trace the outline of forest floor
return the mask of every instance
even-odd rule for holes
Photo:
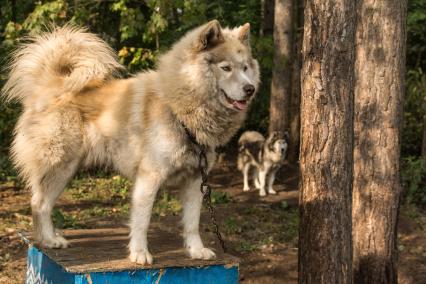
[[[224,160],[211,172],[209,181],[213,188],[213,201],[230,253],[240,258],[240,283],[297,283],[298,199],[297,186],[298,182],[297,169],[286,166],[279,173],[275,187],[279,194],[260,198],[257,191],[242,192],[242,176],[235,168],[235,163]],[[61,197],[53,215],[56,226],[60,228],[98,228],[121,227],[126,226],[129,210],[129,192],[132,184],[119,176],[92,176],[85,174],[74,179]],[[20,188],[12,181],[0,185],[0,283],[23,283],[25,276],[27,247],[17,235],[17,231],[28,231],[31,227],[30,209],[29,205],[30,195],[29,190]],[[418,209],[402,207],[399,223],[399,283],[425,283],[426,279],[426,212]],[[171,225],[176,234],[180,233],[179,216],[181,209],[176,192],[160,192],[153,210],[152,222],[164,222]],[[207,244],[212,244],[215,240],[211,227],[208,211],[204,210],[202,216],[201,234]]]

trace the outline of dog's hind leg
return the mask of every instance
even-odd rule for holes
[[[215,253],[209,248],[205,248],[202,242],[199,232],[199,222],[202,203],[202,194],[200,190],[201,181],[200,177],[196,179],[190,179],[188,183],[186,184],[186,188],[182,188],[183,217],[182,219],[183,223],[183,233],[185,245],[191,258],[196,259],[211,259],[215,257]]]
[[[52,221],[51,215],[55,203],[57,199],[62,192],[69,180],[74,174],[78,164],[78,159],[63,166],[52,168],[40,177],[30,181],[33,193],[31,201],[33,220],[35,235],[35,239],[40,242],[42,246],[49,248],[64,248],[68,246],[68,242],[61,236],[56,234]]]
[[[243,191],[248,191],[250,190],[249,183],[249,175],[250,165],[251,164],[247,163],[245,164],[244,165],[243,170],[244,182]]]

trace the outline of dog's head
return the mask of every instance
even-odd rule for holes
[[[192,104],[195,105],[195,101],[201,102],[212,101],[219,101],[223,108],[232,110],[237,113],[246,110],[250,102],[257,91],[260,80],[259,68],[258,63],[252,56],[250,45],[250,26],[248,23],[242,26],[231,29],[227,28],[223,29],[217,20],[212,20],[206,24],[191,31],[174,46],[169,54],[161,60],[167,63],[169,55],[175,59],[174,68],[179,73],[181,80],[181,85],[186,84],[186,89],[190,90],[194,95]]]
[[[287,153],[288,145],[288,140],[289,136],[287,131],[284,133],[277,131],[272,131],[266,140],[265,145],[267,147],[267,151],[271,157],[274,161],[283,160],[285,159]]]
[[[219,98],[220,102],[226,107],[237,111],[241,111],[246,109],[257,91],[259,83],[259,67],[257,61],[252,58],[250,43],[250,24],[247,23],[242,26],[232,29],[225,29],[221,30],[218,22],[214,21],[209,25],[217,26],[219,33],[219,37],[224,37],[224,42],[211,50],[211,67],[216,79]]]

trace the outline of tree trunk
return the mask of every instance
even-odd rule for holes
[[[423,159],[425,159],[426,161],[426,114],[423,119],[423,132],[422,149],[422,155]],[[425,103],[424,105],[426,105]]]
[[[275,6],[274,29],[274,64],[272,76],[270,106],[270,118],[269,131],[285,131],[289,126],[289,113],[291,90],[291,63],[293,47],[292,33],[293,17],[293,13],[292,0],[275,0]]]
[[[16,0],[12,0],[11,3],[11,19],[13,23],[16,23],[17,21],[17,13],[16,4]]]
[[[353,68],[354,64],[355,2],[351,0],[308,0],[305,5],[305,12],[303,48],[301,115],[301,166],[299,246],[299,283],[352,283],[351,204],[351,198],[353,171]]]
[[[354,127],[355,127],[353,205],[353,270],[355,283],[397,283],[397,272],[396,268],[397,256],[396,237],[398,209],[401,189],[400,180],[400,131],[401,127],[405,69],[405,48],[406,32],[405,25],[407,0],[390,0],[386,1],[360,0],[357,5],[357,19],[356,42]]]
[[[262,36],[266,35],[270,35],[273,33],[274,27],[274,8],[275,0],[261,0],[261,19],[259,35]]]
[[[299,158],[300,134],[300,106],[301,86],[300,75],[302,60],[302,56],[301,52],[303,40],[303,1],[293,0],[294,12],[293,23],[293,52],[294,58],[291,73],[291,88],[290,111],[290,136],[288,156],[288,160],[292,163],[296,163]]]

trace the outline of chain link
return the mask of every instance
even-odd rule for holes
[[[208,175],[207,170],[208,172],[208,162],[206,154],[206,148],[204,145],[200,145],[196,139],[196,138],[186,126],[184,123],[180,122],[183,128],[186,133],[189,140],[194,146],[195,150],[198,150],[199,158],[199,168],[201,176],[202,181],[200,186],[200,190],[203,196],[203,200],[206,207],[208,208],[212,224],[213,224],[217,238],[219,241],[223,252],[227,252],[226,251],[225,243],[220,232],[215,215],[215,211],[211,201],[211,187],[207,184]]]
[[[226,252],[226,247],[218,226],[215,214],[215,211],[211,201],[211,187],[208,185],[207,180],[208,176],[207,172],[208,166],[208,162],[206,154],[204,147],[199,147],[199,167],[201,175],[202,181],[200,186],[200,190],[203,196],[203,200],[205,205],[208,209],[210,214],[211,221],[214,227],[217,238],[219,241],[222,248],[223,252]]]

